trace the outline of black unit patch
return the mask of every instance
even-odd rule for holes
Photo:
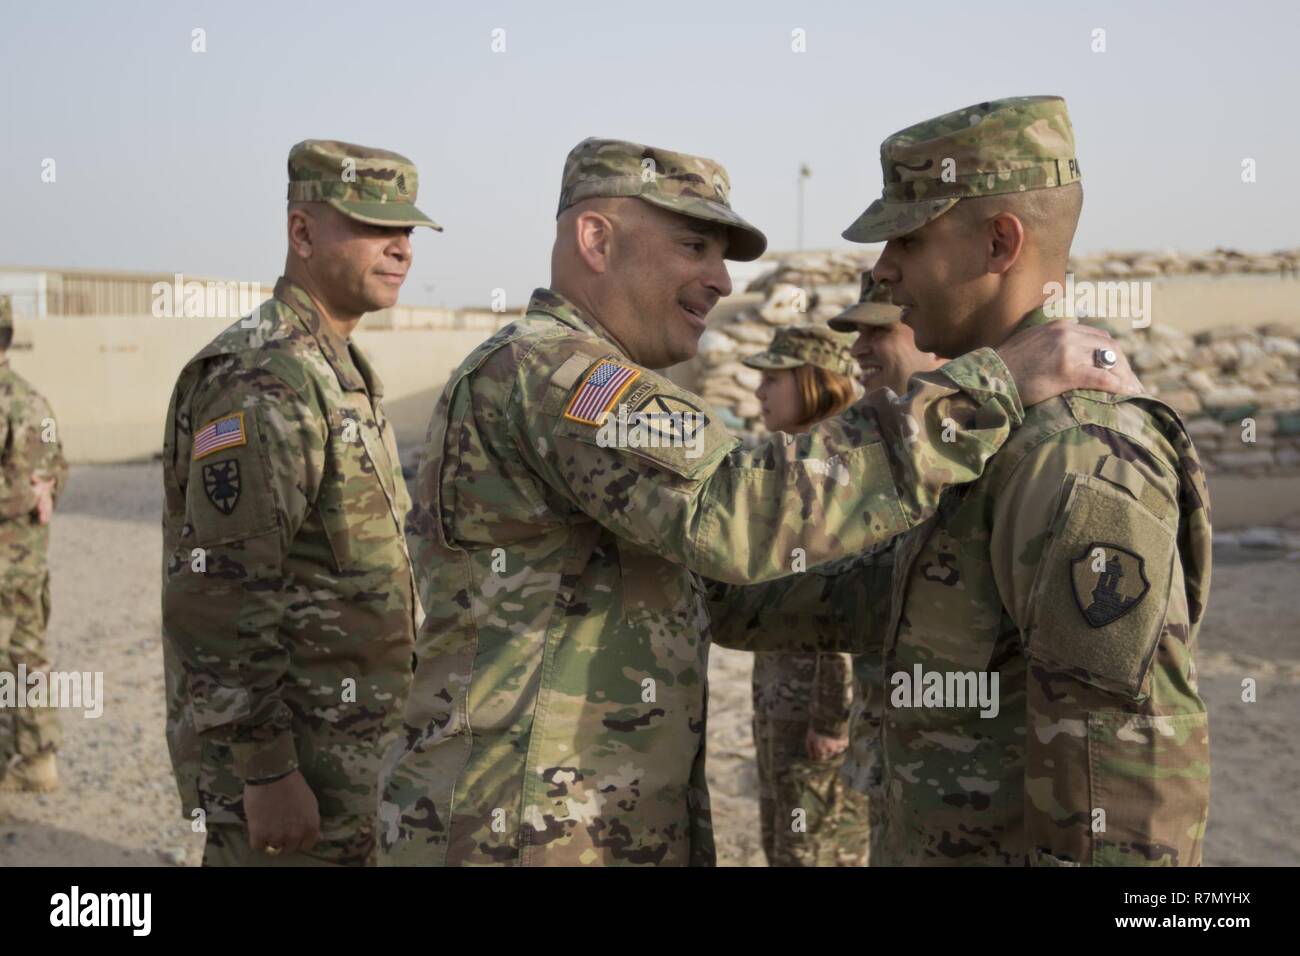
[[[1091,627],[1098,628],[1111,624],[1137,606],[1150,590],[1150,583],[1145,572],[1144,559],[1129,550],[1101,542],[1091,542],[1079,557],[1071,562],[1071,576],[1076,604]]]
[[[230,459],[204,465],[202,471],[204,490],[212,504],[222,513],[226,515],[232,514],[239,500],[241,488],[238,460]]]

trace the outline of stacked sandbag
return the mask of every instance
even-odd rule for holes
[[[1266,325],[1255,328],[1221,327],[1189,335],[1155,325],[1135,332],[1107,325],[1123,344],[1133,366],[1146,387],[1180,412],[1208,470],[1255,476],[1281,474],[1300,470],[1300,326]]]
[[[1209,252],[1194,254],[1171,251],[1111,251],[1070,257],[1068,271],[1081,280],[1156,278],[1166,276],[1206,274],[1279,274],[1285,276],[1300,276],[1300,248],[1279,250],[1268,253],[1249,253],[1229,248],[1217,248]],[[749,283],[746,291],[768,293],[774,285],[786,283],[816,288],[826,285],[855,284],[860,273],[874,263],[880,254],[877,250],[774,254],[770,270]]]
[[[1107,279],[1140,279],[1182,275],[1207,274],[1280,274],[1290,276],[1300,275],[1300,248],[1264,253],[1247,253],[1227,248],[1218,248],[1208,253],[1189,254],[1172,251],[1156,252],[1106,252],[1070,258],[1068,269],[1078,279],[1096,280]]]

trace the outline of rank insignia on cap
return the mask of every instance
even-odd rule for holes
[[[204,426],[194,436],[192,451],[192,460],[197,460],[224,449],[241,446],[247,443],[243,412],[236,412],[217,419]]]
[[[210,501],[222,514],[231,515],[240,497],[241,486],[238,460],[230,459],[208,464],[203,467],[203,483],[205,492]]]
[[[1110,544],[1091,542],[1079,557],[1073,560],[1071,568],[1074,595],[1079,608],[1091,627],[1100,628],[1112,623],[1137,606],[1149,591],[1150,583],[1145,573],[1143,559],[1130,551]]]
[[[605,416],[626,390],[642,374],[639,369],[616,361],[602,360],[594,365],[580,388],[576,391],[564,412],[565,418],[585,424],[600,425]]]

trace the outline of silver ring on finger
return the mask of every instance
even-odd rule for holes
[[[1098,368],[1106,370],[1112,369],[1118,364],[1118,354],[1113,348],[1099,348],[1094,350],[1093,355],[1093,364]]]

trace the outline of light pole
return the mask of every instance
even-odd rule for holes
[[[803,251],[804,202],[804,182],[812,174],[806,163],[801,163],[799,169],[797,183],[797,251]]]

